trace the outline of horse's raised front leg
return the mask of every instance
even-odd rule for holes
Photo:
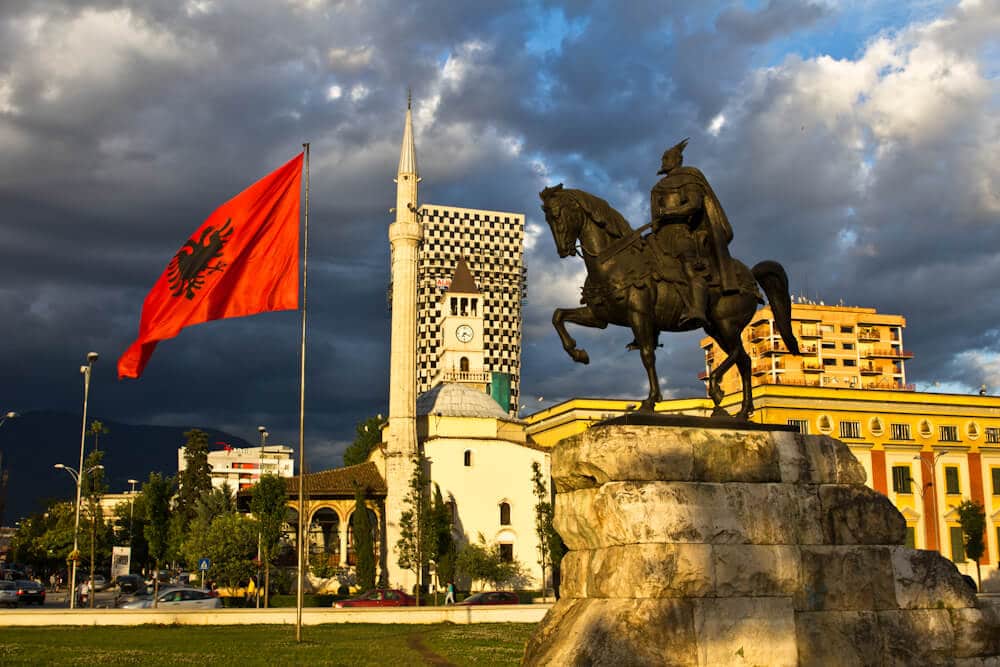
[[[603,329],[607,328],[607,322],[596,317],[588,306],[571,309],[556,309],[553,314],[552,321],[563,347],[574,361],[585,364],[589,364],[589,356],[586,351],[576,347],[576,342],[568,333],[565,326],[566,322],[588,327]]]

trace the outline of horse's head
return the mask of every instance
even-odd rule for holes
[[[547,222],[550,226],[559,256],[563,258],[576,254],[576,242],[579,237],[583,221],[582,211],[570,192],[563,189],[563,185],[559,184],[555,186],[545,188],[539,195],[543,203],[542,208]]]

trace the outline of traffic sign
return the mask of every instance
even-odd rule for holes
[[[200,558],[198,564],[198,569],[201,571],[207,571],[210,567],[210,558]]]

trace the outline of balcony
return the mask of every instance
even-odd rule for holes
[[[773,365],[769,359],[765,361],[760,361],[752,366],[752,373],[755,375],[771,372],[773,370],[780,370],[784,368],[784,364],[778,359]]]
[[[890,378],[881,378],[881,379],[866,383],[865,382],[864,389],[879,389],[886,390],[907,391],[911,392],[915,391],[915,384],[903,384]]]
[[[776,354],[788,354],[789,351],[783,342],[779,340],[768,340],[757,346],[757,351],[760,356]]]
[[[913,352],[891,347],[873,347],[863,352],[862,356],[869,358],[909,359],[913,357]]]
[[[802,355],[816,355],[819,349],[818,345],[815,343],[800,343],[799,349]]]
[[[466,383],[488,383],[492,380],[489,372],[481,371],[443,371],[443,382]]]
[[[802,325],[800,332],[800,337],[805,338],[821,338],[821,333],[819,327],[815,325]]]
[[[859,368],[861,375],[882,375],[882,369],[870,363],[865,364],[861,364]]]
[[[858,341],[876,342],[881,340],[881,335],[877,328],[873,327],[859,327],[858,332]]]
[[[806,373],[822,373],[824,369],[823,365],[820,363],[805,361],[802,365],[802,371]]]
[[[795,386],[801,386],[818,387],[822,385],[819,379],[789,377],[782,375],[775,375],[777,376],[766,378],[762,384],[788,385]]]
[[[752,328],[750,331],[750,341],[755,342],[771,337],[770,325],[760,325]]]
[[[701,381],[707,381],[710,375],[709,371],[702,371],[697,374],[697,379]]]

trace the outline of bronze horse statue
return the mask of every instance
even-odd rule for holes
[[[610,324],[631,328],[634,338],[628,349],[638,349],[649,380],[649,394],[639,409],[651,411],[661,398],[655,361],[660,332],[693,330],[696,325],[681,324],[684,307],[682,285],[663,279],[656,248],[642,234],[643,229],[633,230],[624,217],[604,200],[582,190],[566,189],[561,184],[541,191],[542,208],[553,235],[559,256],[564,258],[578,253],[583,257],[588,273],[581,301],[583,307],[554,310],[553,324],[566,351],[575,362],[589,363],[589,356],[566,331],[565,322],[603,329]],[[773,261],[762,261],[750,269],[739,260],[731,259],[740,290],[726,295],[718,285],[710,284],[704,331],[719,344],[728,357],[710,373],[707,391],[715,406],[712,417],[729,415],[720,406],[723,395],[721,380],[726,371],[735,364],[742,380],[742,405],[735,418],[747,420],[754,410],[751,389],[751,361],[742,344],[741,333],[751,320],[761,301],[757,285],[762,288],[772,309],[780,336],[791,353],[800,354],[791,326],[791,301],[786,273],[781,265]]]

